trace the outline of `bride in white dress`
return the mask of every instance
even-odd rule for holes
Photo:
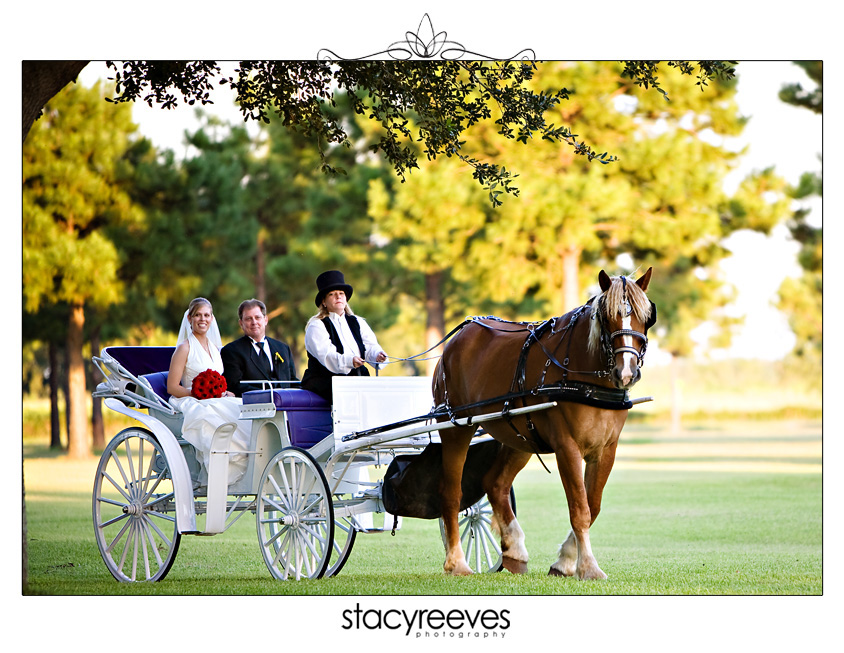
[[[171,397],[170,403],[185,415],[181,435],[195,447],[198,461],[203,464],[202,476],[205,481],[210,456],[211,440],[217,428],[224,423],[235,423],[236,429],[231,441],[230,451],[247,451],[250,438],[249,426],[238,420],[242,400],[227,390],[223,397],[199,400],[191,396],[191,387],[194,377],[208,369],[213,369],[222,374],[223,368],[220,352],[222,345],[219,329],[214,318],[212,306],[206,298],[196,298],[190,304],[181,325],[176,348],[172,357],[168,376],[167,389]],[[228,483],[234,483],[244,475],[248,462],[246,454],[229,454]]]

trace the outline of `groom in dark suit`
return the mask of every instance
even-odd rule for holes
[[[243,337],[228,344],[222,348],[221,353],[228,390],[241,397],[243,392],[262,388],[259,384],[246,384],[242,381],[270,380],[297,381],[295,367],[290,348],[283,342],[265,336],[265,332],[268,320],[264,303],[256,299],[250,299],[241,303],[238,310],[240,328],[245,332]],[[284,384],[280,387],[290,387]]]

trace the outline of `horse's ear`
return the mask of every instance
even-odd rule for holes
[[[643,290],[641,291],[646,291],[648,287],[651,277],[652,271],[652,267],[647,270],[645,274],[636,281],[636,284]]]
[[[601,270],[598,276],[599,283],[602,291],[605,292],[609,289],[611,285],[611,281],[610,277],[606,274],[604,270]]]

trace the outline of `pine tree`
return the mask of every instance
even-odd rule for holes
[[[69,413],[68,451],[71,457],[84,457],[89,454],[85,368],[83,357],[85,306],[107,306],[121,300],[122,286],[118,280],[119,255],[117,249],[105,234],[106,227],[113,223],[141,221],[142,217],[119,182],[120,159],[127,149],[129,135],[135,131],[128,108],[108,106],[102,102],[103,89],[98,84],[89,90],[76,84],[47,103],[43,117],[33,129],[23,148],[23,284],[24,310],[33,314],[43,306],[64,305],[68,307],[66,346],[68,363]]]

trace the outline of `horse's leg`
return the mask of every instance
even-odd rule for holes
[[[549,575],[575,575],[581,579],[606,579],[606,575],[599,567],[591,549],[589,534],[589,528],[593,520],[582,470],[583,460],[574,440],[568,439],[567,444],[556,452],[558,467],[567,498],[571,525],[571,532],[560,548],[558,561],[549,568]]]
[[[524,534],[517,520],[510,504],[510,490],[515,477],[524,467],[531,457],[530,453],[520,452],[505,446],[498,455],[493,465],[485,476],[483,485],[493,510],[492,527],[500,535],[503,567],[512,573],[527,573],[528,554],[524,544]]]
[[[447,431],[445,437],[441,436],[443,464],[443,476],[440,489],[442,515],[446,536],[446,557],[443,567],[446,573],[454,575],[468,575],[473,573],[466,561],[460,542],[458,519],[462,491],[461,484],[463,468],[471,439],[477,426],[457,428]]]
[[[587,461],[585,472],[585,485],[590,514],[590,526],[594,523],[600,511],[603,490],[613,466],[617,447],[617,440],[603,449],[601,456],[595,460]],[[549,571],[550,575],[572,576],[576,574],[578,554],[577,542],[573,529],[560,547],[558,560]]]

